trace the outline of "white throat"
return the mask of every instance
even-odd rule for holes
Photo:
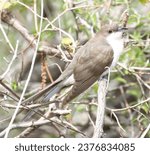
[[[114,57],[113,61],[111,65],[111,68],[115,66],[120,56],[123,51],[124,45],[124,41],[122,37],[122,32],[114,32],[108,36],[107,37],[106,39],[108,43],[112,48],[114,53]]]

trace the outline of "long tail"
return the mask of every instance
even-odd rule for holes
[[[52,90],[56,87],[57,87],[58,84],[58,87],[61,82],[62,84],[62,81],[55,81],[55,82],[51,84],[42,90],[38,92],[30,97],[24,100],[22,103],[24,105],[32,101],[34,102],[38,100],[47,93]]]
[[[44,102],[48,102],[51,97],[57,93],[64,87],[63,83],[64,83],[62,80],[61,82],[52,87],[42,98],[41,101]]]
[[[59,92],[63,87],[63,81],[60,82],[52,85],[50,85],[52,86],[47,88],[49,89],[43,89],[45,90],[40,92],[42,93],[35,94],[34,97],[32,97],[33,100],[36,96],[40,97],[38,96],[45,95],[43,96],[42,96],[43,97],[39,99],[39,103],[41,100],[42,103],[47,102],[48,102],[51,97],[55,94]],[[37,112],[39,108],[35,108],[34,111],[29,111],[23,119],[22,121],[26,121],[30,119],[28,118],[30,118]],[[35,101],[34,99],[33,101]],[[28,101],[29,103],[29,100]]]

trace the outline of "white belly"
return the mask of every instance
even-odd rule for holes
[[[112,48],[114,53],[114,58],[112,63],[111,68],[115,66],[120,56],[123,51],[124,45],[124,41],[122,37],[122,33],[120,32],[116,32],[118,33],[115,33],[111,35],[109,35],[106,39],[108,43]]]

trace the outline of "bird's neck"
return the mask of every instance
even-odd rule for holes
[[[122,39],[115,39],[113,40],[109,38],[106,38],[107,41],[110,46],[112,47],[114,54],[113,63],[112,61],[111,67],[114,67],[116,64],[120,56],[123,51],[124,45],[124,40]]]

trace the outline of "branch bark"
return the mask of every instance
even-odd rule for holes
[[[29,34],[28,30],[24,27],[22,25],[17,19],[13,17],[13,15],[9,12],[5,10],[3,10],[3,12],[1,14],[1,20],[5,23],[6,23],[14,28],[19,32],[20,32],[23,37],[30,43],[33,43],[30,45],[34,46],[36,45],[36,41],[33,40],[35,40],[34,36],[33,36],[30,34]]]
[[[103,136],[103,131],[104,121],[105,109],[106,105],[106,101],[107,85],[107,80],[105,79],[100,79],[98,83],[99,84],[98,93],[98,103],[97,112],[96,123],[94,131],[93,138],[99,138]]]

